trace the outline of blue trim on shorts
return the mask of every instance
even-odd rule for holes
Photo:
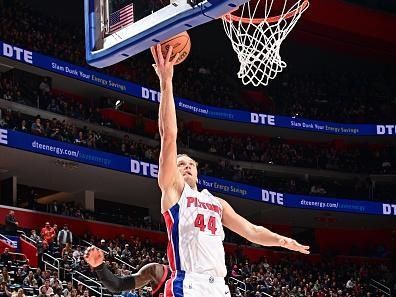
[[[173,291],[174,297],[183,297],[184,295],[183,288],[183,284],[185,277],[185,272],[183,271],[176,271],[176,277],[173,282]]]

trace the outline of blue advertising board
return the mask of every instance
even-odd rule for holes
[[[207,176],[199,176],[198,185],[201,189],[205,188],[213,192],[225,194],[249,200],[257,201],[285,207],[330,211],[348,212],[352,213],[396,216],[396,204],[390,204],[386,203],[313,196],[283,193],[226,180]],[[158,165],[133,159],[123,156],[62,142],[47,138],[41,137],[12,130],[0,129],[0,145],[60,158],[114,170],[126,173],[144,176],[151,178],[157,178],[158,174]]]
[[[175,103],[177,109],[203,117],[222,120],[291,129],[308,131],[338,135],[363,136],[373,136],[396,135],[396,123],[385,124],[354,124],[327,122],[301,118],[275,115],[223,108],[205,105],[183,98],[175,97]],[[59,74],[88,83],[133,96],[141,99],[158,103],[160,99],[160,94],[158,90],[155,90],[101,73],[54,58],[47,56],[0,41],[0,56],[28,64]]]

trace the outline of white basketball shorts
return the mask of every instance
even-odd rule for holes
[[[167,280],[165,287],[164,297],[232,297],[228,287],[225,282],[224,277],[214,277],[209,275],[193,273],[181,271],[176,271],[172,273],[171,279]]]

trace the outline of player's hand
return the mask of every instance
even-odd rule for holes
[[[279,246],[280,246],[287,249],[299,252],[304,254],[308,254],[310,253],[309,249],[311,248],[308,246],[302,245],[295,240],[287,237],[283,237],[283,235],[279,240]]]
[[[87,263],[93,268],[97,267],[98,266],[104,262],[104,255],[103,251],[94,246],[90,246],[92,247],[87,248],[84,254],[84,258]]]
[[[161,82],[171,79],[172,79],[173,75],[174,64],[175,64],[179,57],[179,53],[178,52],[172,60],[171,61],[171,56],[173,48],[172,46],[169,47],[168,52],[167,51],[165,58],[161,50],[161,46],[162,45],[158,44],[155,46],[151,47],[151,52],[154,59],[155,63],[153,66]]]

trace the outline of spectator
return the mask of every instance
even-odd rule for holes
[[[38,283],[34,276],[33,271],[29,271],[28,275],[27,275],[23,281],[23,285],[31,287],[37,287],[38,285]]]
[[[101,239],[99,246],[99,248],[103,250],[107,250],[107,247],[105,239]]]
[[[57,200],[54,200],[53,202],[49,204],[49,211],[50,213],[59,214],[61,213],[60,208],[61,207],[57,204]]]
[[[79,296],[83,296],[85,288],[82,283],[78,283],[77,288],[77,295]]]
[[[352,278],[348,280],[346,284],[346,288],[351,292],[355,286],[355,284]]]
[[[36,273],[35,271],[34,276],[37,282],[38,287],[41,287],[44,283],[45,282],[43,276],[44,272],[42,272],[40,267],[39,266],[36,270]]]
[[[129,259],[132,255],[131,251],[129,249],[129,244],[125,244],[125,246],[122,252],[121,257],[121,258],[125,260],[125,259]]]
[[[54,291],[55,292],[54,297],[63,297],[63,291],[61,287],[59,287],[59,283],[60,285],[59,281],[55,286]]]
[[[31,238],[34,242],[38,243],[37,242],[41,240],[40,236],[38,235],[37,234],[35,229],[32,229],[31,232],[30,240]]]
[[[315,185],[312,185],[310,192],[310,194],[315,195],[326,195],[327,193],[325,189],[320,185],[319,185],[313,184]]]
[[[121,271],[121,276],[127,276],[131,274],[131,272],[128,268],[127,270],[127,266],[124,264],[122,264]]]
[[[23,132],[28,132],[28,129],[26,120],[22,120],[20,126],[19,125],[18,130],[22,131]]]
[[[23,288],[19,288],[18,291],[12,294],[12,297],[26,297],[24,293],[24,292]]]
[[[72,233],[68,228],[67,224],[64,224],[63,229],[58,232],[57,240],[58,244],[58,245],[63,246],[67,244],[68,242],[71,246],[73,240]]]
[[[240,276],[238,270],[238,266],[236,265],[234,265],[232,270],[231,272],[231,276],[235,278],[241,277]]]
[[[3,282],[4,282],[8,285],[12,284],[11,283],[11,279],[10,277],[6,266],[5,265],[2,269],[2,273],[0,275],[0,283]]]
[[[49,111],[53,112],[54,113],[60,113],[61,111],[59,105],[57,104],[55,99],[53,98],[51,101],[51,102],[47,107],[46,109]]]
[[[31,131],[33,134],[40,135],[44,135],[44,131],[45,131],[44,127],[42,126],[40,117],[37,117],[35,121],[32,125],[31,127]]]
[[[32,210],[35,210],[36,208],[36,200],[38,199],[38,195],[34,189],[33,190],[33,187],[28,195],[27,200],[28,198],[28,208]]]
[[[29,266],[28,264],[24,264],[22,267],[22,274],[25,278],[28,274],[29,272]]]
[[[53,242],[56,234],[54,228],[50,226],[50,223],[48,222],[47,221],[45,225],[42,229],[40,233],[43,240],[44,241],[49,245],[51,245]]]
[[[54,294],[52,287],[50,285],[50,280],[48,279],[46,279],[43,286],[39,288],[40,294],[41,292],[46,292],[44,294],[47,296],[52,296],[50,295]],[[42,288],[45,288],[45,290],[43,291],[42,290]]]
[[[6,216],[5,221],[5,230],[6,234],[12,235],[16,235],[17,234],[17,230],[19,223],[16,218],[15,216],[15,212],[12,210],[10,210],[8,215]]]
[[[77,134],[79,135],[75,138],[74,143],[80,145],[84,145],[84,147],[87,143],[87,141],[83,131],[81,131]]]
[[[81,247],[80,245],[77,245],[75,250],[74,250],[72,255],[74,260],[77,265],[78,265],[83,258],[84,253],[82,252]]]
[[[66,283],[68,284],[67,285],[63,291],[63,293],[62,291],[64,297],[71,297],[72,292],[73,288],[72,282],[70,281]]]
[[[43,273],[44,282],[45,284],[45,280],[49,280],[51,281],[52,276],[52,272],[54,271],[49,270],[45,270]]]
[[[5,282],[1,282],[0,285],[0,297],[11,297],[11,295],[12,295],[10,291],[8,291],[7,283]]]
[[[6,92],[3,96],[4,99],[7,100],[12,100],[13,99],[12,95],[10,91],[6,91]]]
[[[45,287],[44,285],[39,288],[39,293],[38,297],[46,297],[50,295],[47,295],[47,290],[46,285]]]
[[[121,248],[117,245],[116,245],[112,242],[110,242],[108,248],[110,257],[121,257],[121,252],[122,252]]]
[[[64,247],[63,247],[61,252],[61,256],[63,259],[65,255],[66,256],[69,258],[72,258],[73,253],[72,248],[70,243],[66,243]]]
[[[24,280],[24,276],[22,274],[22,268],[18,268],[14,275],[14,282],[18,284],[22,284]]]
[[[54,288],[54,284],[58,281],[59,281],[59,276],[57,271],[53,271],[52,274],[52,276],[50,278],[50,285],[53,289]]]
[[[53,225],[53,227],[55,234],[58,234],[58,226],[55,222]]]
[[[52,285],[51,286],[53,289],[55,295],[59,294],[58,295],[59,297],[63,296],[62,291],[63,291],[63,287],[60,281],[59,280],[59,279],[55,280],[54,280]]]
[[[77,293],[77,289],[73,288],[71,292],[70,297],[75,297],[79,296]]]
[[[59,268],[61,275],[60,275],[63,280],[70,281],[71,279],[72,268],[73,260],[72,258],[69,258],[67,253],[64,253],[63,256],[60,261]]]
[[[10,249],[6,247],[5,249],[4,247],[4,251],[0,256],[0,261],[2,264],[6,264],[6,265],[13,260],[13,256],[10,254],[9,250]]]
[[[50,86],[48,82],[48,78],[44,77],[39,86],[39,90],[41,91],[41,94],[46,95],[48,95],[50,92]]]
[[[8,125],[5,119],[3,118],[2,113],[1,111],[0,113],[0,128],[7,128]]]
[[[89,290],[87,289],[85,289],[83,295],[83,297],[90,297]]]
[[[46,253],[48,251],[49,247],[48,242],[45,240],[39,240],[37,243],[37,247],[39,258],[40,261],[42,254]]]

